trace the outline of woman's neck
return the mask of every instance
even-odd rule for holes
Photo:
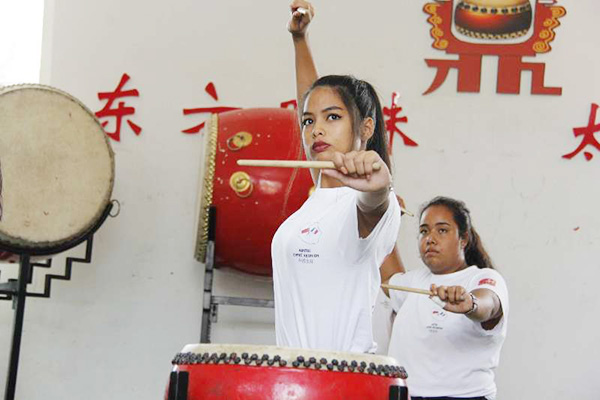
[[[454,266],[446,268],[440,271],[434,271],[430,269],[433,275],[445,275],[450,274],[461,271],[467,268],[468,266],[466,262],[462,262],[464,263],[457,265],[459,266]]]
[[[342,187],[343,185],[340,181],[334,178],[327,176],[323,174],[319,173],[319,187],[322,188],[333,188]]]

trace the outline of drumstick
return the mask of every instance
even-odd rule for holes
[[[291,160],[261,160],[255,159],[251,160],[245,159],[237,160],[237,164],[241,166],[273,167],[294,168],[304,168],[327,169],[336,169],[335,164],[331,161],[313,161]],[[381,169],[381,165],[376,161],[373,165],[373,170],[377,171]]]
[[[437,304],[440,308],[444,308],[446,306],[446,302],[445,302],[438,297],[433,295],[432,292],[424,289],[413,288],[409,287],[398,286],[386,284],[382,284],[381,287],[387,289],[402,291],[419,294],[428,295],[433,302]]]
[[[432,296],[432,292],[428,290],[416,288],[406,287],[402,286],[398,286],[386,284],[382,284],[381,286],[382,288],[395,290],[408,292],[413,293],[421,294],[425,295]]]
[[[248,159],[237,160],[237,165],[242,166],[271,167],[296,168],[304,168],[327,169],[335,169],[335,164],[331,161],[314,161],[292,160],[270,160]],[[402,213],[414,218],[414,214],[402,207],[400,207]],[[374,171],[377,171],[381,169],[381,165],[376,161],[372,166]]]

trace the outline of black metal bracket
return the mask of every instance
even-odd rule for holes
[[[65,269],[64,274],[47,274],[45,277],[43,292],[32,292],[26,291],[26,296],[30,297],[45,298],[49,298],[51,294],[52,280],[63,280],[68,281],[71,279],[73,263],[75,262],[84,263],[91,263],[93,243],[93,236],[90,236],[86,242],[85,256],[83,258],[77,257],[67,257],[65,261]],[[10,279],[8,282],[0,284],[0,300],[11,300],[17,292],[18,286],[17,280]],[[49,269],[52,265],[52,260],[50,258],[45,262],[31,263],[31,272],[28,278],[28,284],[32,284],[35,267]]]
[[[170,378],[169,385],[167,395],[167,400],[188,400],[189,373],[186,371],[174,371],[170,373]]]
[[[53,279],[62,280],[70,280],[73,262],[81,262],[90,263],[92,255],[93,236],[109,215],[113,204],[109,203],[97,221],[86,231],[74,239],[59,245],[42,249],[10,244],[0,244],[0,249],[19,255],[19,275],[17,280],[10,279],[5,283],[0,284],[0,300],[13,300],[14,318],[12,343],[5,392],[5,400],[14,400],[15,396],[24,314],[26,297],[36,297],[49,298],[51,293],[51,283]],[[27,285],[33,282],[34,267],[51,268],[51,261],[32,263],[31,256],[49,256],[61,253],[86,241],[86,249],[85,258],[67,257],[65,264],[65,273],[61,275],[52,274],[46,275],[43,293],[27,292]]]
[[[267,299],[245,298],[241,297],[213,296],[213,289],[214,271],[217,267],[215,264],[215,252],[216,208],[214,205],[209,208],[209,231],[206,255],[204,282],[203,308],[200,343],[211,343],[211,333],[212,323],[218,322],[218,313],[219,305],[270,308],[274,308],[274,301]]]
[[[409,399],[408,394],[408,388],[403,386],[399,386],[393,385],[395,386],[390,386],[389,391],[389,400],[407,400]]]

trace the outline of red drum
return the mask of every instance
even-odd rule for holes
[[[266,108],[237,110],[213,115],[205,131],[203,163],[201,174],[196,259],[205,262],[209,225],[209,207],[214,206],[216,210],[215,251],[215,265],[227,266],[258,275],[268,275],[272,273],[270,250],[272,237],[281,223],[301,206],[308,197],[313,184],[309,171],[285,168],[241,167],[236,164],[238,159],[302,159],[303,151],[296,112],[288,109],[273,109]]]
[[[174,367],[166,393],[165,399],[170,400],[182,399],[189,400],[328,400],[332,399],[357,400],[405,400],[409,398],[405,380],[407,376],[404,368],[400,367],[393,358],[366,354],[324,352],[266,346],[198,344],[186,346],[173,360]]]
[[[467,36],[480,39],[511,39],[520,37],[526,35],[532,25],[532,9],[529,0],[460,0],[455,12],[455,25],[458,32]]]
[[[18,85],[0,89],[0,248],[4,247],[34,254],[49,254],[44,250],[59,248],[82,238],[100,220],[110,201],[114,179],[114,156],[102,127],[91,111],[75,98],[57,89],[40,85]],[[17,261],[19,256],[5,251],[0,251],[0,261]]]

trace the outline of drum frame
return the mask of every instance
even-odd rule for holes
[[[13,280],[0,284],[0,300],[13,300],[14,317],[13,326],[13,332],[9,364],[7,375],[5,394],[4,400],[14,400],[17,382],[17,377],[23,326],[26,297],[36,297],[49,298],[51,291],[51,283],[53,279],[70,280],[73,262],[87,263],[91,262],[93,243],[93,236],[110,214],[113,204],[109,202],[96,223],[80,236],[69,241],[53,247],[42,249],[35,249],[3,244],[0,243],[0,249],[19,255],[19,275],[17,280]],[[51,264],[51,258],[44,263],[31,263],[31,256],[53,255],[66,251],[86,241],[85,258],[66,257],[65,275],[46,274],[43,293],[28,292],[26,286],[33,282],[34,267],[50,268]]]
[[[207,208],[206,221],[206,245],[204,249],[205,265],[203,307],[200,339],[200,343],[211,343],[211,332],[212,324],[217,322],[219,305],[227,305],[266,308],[274,308],[274,300],[225,296],[213,296],[213,275],[216,268],[215,263],[215,237],[217,214],[217,208],[214,204]]]

